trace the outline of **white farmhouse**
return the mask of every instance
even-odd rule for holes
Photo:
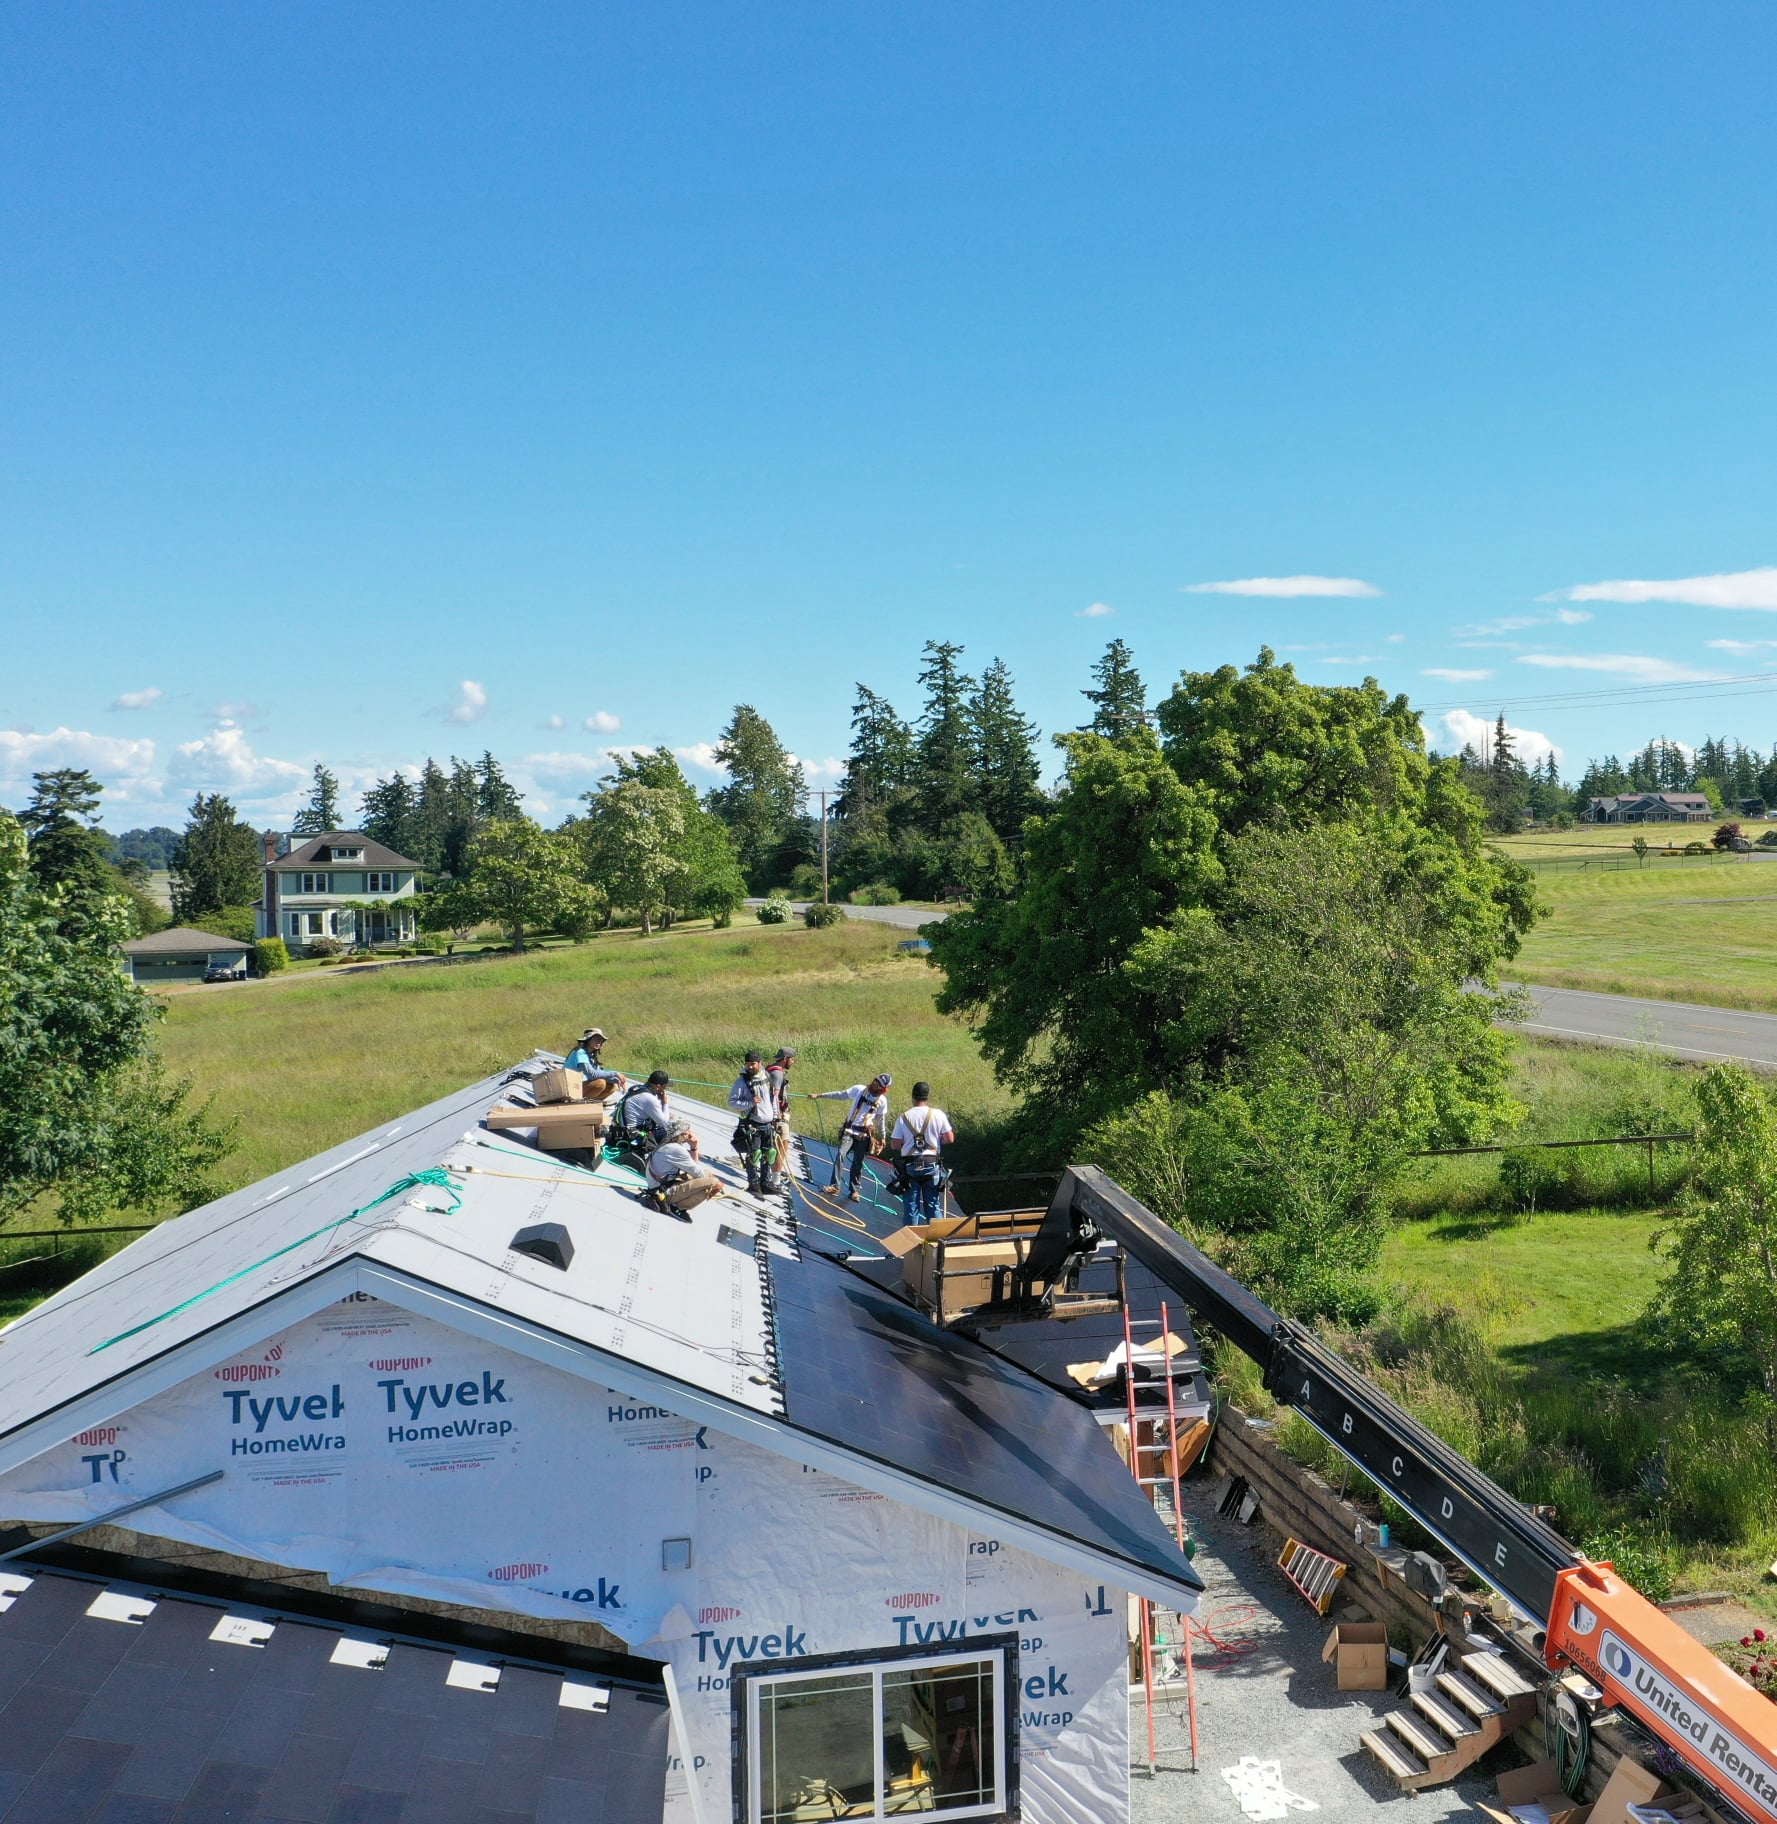
[[[336,940],[347,945],[371,946],[412,941],[415,935],[418,864],[359,832],[333,832],[313,838],[280,856],[268,838],[263,895],[258,910],[258,935],[282,937],[293,954],[302,952],[318,939]]]

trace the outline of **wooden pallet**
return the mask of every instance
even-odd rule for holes
[[[1277,1562],[1284,1575],[1323,1618],[1329,1611],[1339,1583],[1348,1572],[1347,1565],[1295,1539],[1288,1539]]]

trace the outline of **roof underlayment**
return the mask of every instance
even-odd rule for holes
[[[528,1099],[524,1078],[491,1077],[274,1177],[163,1224],[0,1333],[0,1474],[355,1290],[369,1292],[572,1374],[654,1399],[689,1418],[945,1517],[980,1524],[1044,1557],[1183,1607],[1202,1586],[1085,1406],[1010,1359],[926,1317],[846,1264],[830,1233],[807,1247],[784,1200],[750,1200],[730,1155],[731,1114],[674,1096],[675,1111],[696,1130],[704,1157],[732,1188],[681,1222],[640,1205],[634,1175],[609,1165],[592,1174],[534,1149],[524,1133],[492,1133],[480,1121],[495,1102]],[[516,1231],[540,1220],[565,1224],[576,1248],[565,1272],[510,1249]]]

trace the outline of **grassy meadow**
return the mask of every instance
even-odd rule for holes
[[[1777,859],[1731,856],[1725,859],[1651,860],[1645,868],[1539,872],[1536,887],[1551,911],[1526,938],[1520,957],[1508,967],[1516,978],[1539,984],[1777,1012]]]
[[[239,1118],[239,1145],[227,1168],[236,1182],[251,1182],[543,1049],[566,1051],[584,1027],[597,1023],[611,1035],[608,1060],[630,1074],[666,1067],[697,1099],[721,1099],[746,1049],[791,1044],[798,1050],[797,1083],[808,1090],[842,1087],[883,1068],[895,1074],[897,1108],[914,1078],[925,1078],[956,1124],[963,1170],[1010,1107],[961,1023],[938,1017],[931,1003],[938,979],[924,960],[895,950],[906,931],[857,921],[814,932],[797,923],[762,927],[744,916],[726,931],[691,923],[648,938],[622,930],[585,943],[460,964],[398,967],[354,977],[324,970],[303,978],[167,995],[162,1044],[169,1064],[214,1097],[218,1113]],[[817,1131],[824,1105],[801,1105],[797,1121]]]

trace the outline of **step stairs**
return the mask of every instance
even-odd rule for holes
[[[1387,1713],[1376,1727],[1360,1736],[1361,1745],[1404,1791],[1412,1792],[1446,1783],[1534,1715],[1537,1688],[1500,1654],[1473,1651],[1451,1656],[1436,1674],[1430,1689],[1409,1692],[1408,1707]]]

